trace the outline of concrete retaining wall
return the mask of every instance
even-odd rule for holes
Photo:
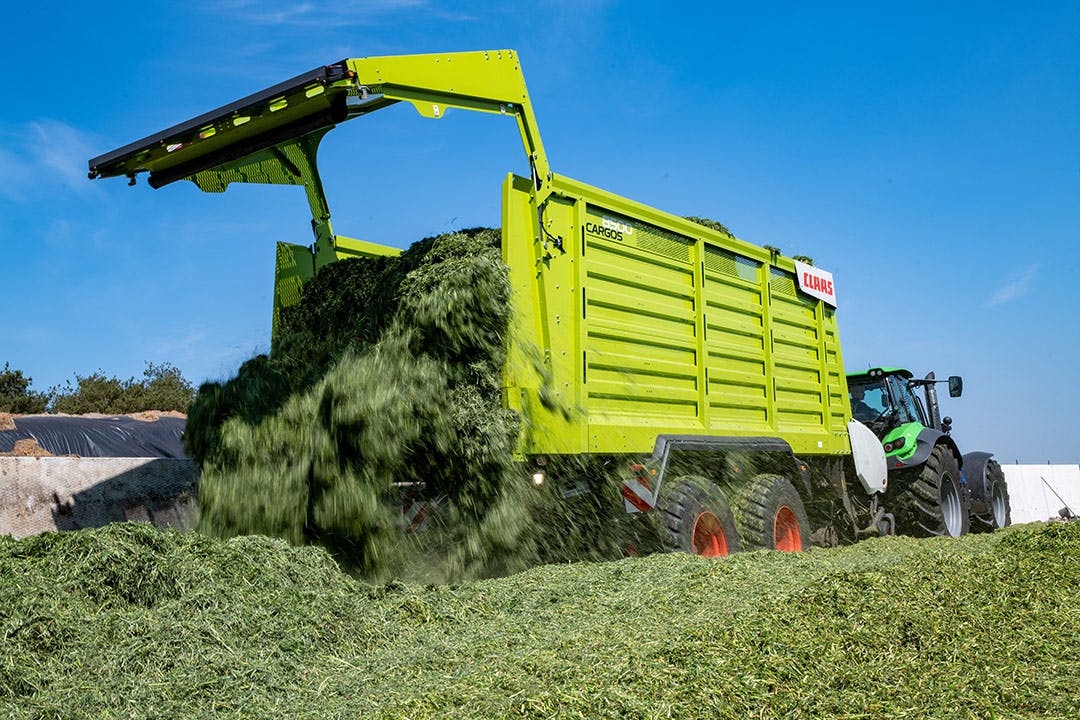
[[[1080,465],[1002,465],[1010,495],[1011,519],[1014,524],[1058,518],[1060,509],[1068,505],[1074,513],[1080,514]]]
[[[2,457],[0,461],[0,535],[23,537],[46,531],[99,527],[115,521],[148,521],[159,527],[191,528],[196,520],[198,475],[196,465],[190,459],[128,458]],[[1065,505],[1080,514],[1080,465],[1003,465],[1010,495],[1012,523],[1017,524],[1056,518]]]
[[[159,527],[191,528],[195,521],[198,476],[195,464],[190,459],[128,458],[2,457],[0,461],[0,535],[23,537],[46,531],[99,527],[115,521],[148,521]]]

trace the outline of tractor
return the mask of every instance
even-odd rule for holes
[[[960,397],[963,390],[963,378],[954,375],[939,381],[931,371],[924,379],[916,379],[911,371],[899,368],[873,368],[863,372],[846,375],[853,417],[868,427],[881,440],[886,458],[889,479],[885,505],[895,515],[897,530],[903,534],[960,536],[972,530],[991,530],[1009,525],[1011,521],[1009,497],[1003,471],[990,452],[972,452],[963,455],[951,435],[952,418],[941,416],[936,387],[940,383],[947,383],[950,397]]]

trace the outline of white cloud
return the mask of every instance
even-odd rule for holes
[[[441,19],[468,20],[472,18],[464,14],[435,8],[429,0],[338,0],[334,2],[317,1],[299,2],[284,0],[228,0],[222,3],[215,3],[210,7],[210,11],[223,11],[251,24],[274,25],[300,27],[366,27],[378,25],[390,16],[404,12],[423,11]]]
[[[986,304],[989,307],[1005,304],[1021,298],[1029,293],[1037,277],[1040,266],[1036,264],[1029,267],[1022,272],[1010,278],[990,297]]]
[[[27,124],[31,137],[30,150],[34,157],[52,177],[71,189],[82,192],[91,187],[88,178],[88,160],[95,155],[96,145],[89,135],[61,121],[49,120],[41,120]]]
[[[189,361],[201,355],[199,351],[207,342],[207,334],[205,330],[199,329],[183,332],[163,338],[159,338],[151,345],[149,350],[154,357],[170,359],[178,357],[185,361]]]
[[[3,168],[3,173],[0,177],[0,197],[18,201],[23,199],[32,182],[32,173],[30,165],[22,154],[10,150],[4,145],[16,145],[0,134],[0,168]]]
[[[0,167],[5,168],[0,184],[0,196],[19,202],[40,199],[49,190],[61,189],[81,193],[91,192],[92,186],[87,177],[87,162],[100,143],[95,143],[92,136],[62,121],[42,119],[11,127],[0,128]]]

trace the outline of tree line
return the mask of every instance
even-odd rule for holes
[[[101,370],[85,376],[75,373],[74,382],[69,380],[46,391],[32,390],[32,379],[6,362],[0,373],[0,412],[18,414],[60,413],[75,414],[95,413],[122,414],[152,410],[185,412],[195,396],[195,389],[178,368],[167,362],[158,364],[148,361],[141,379],[131,378],[124,380],[114,376],[108,376]]]

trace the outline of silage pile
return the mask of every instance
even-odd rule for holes
[[[367,578],[412,577],[432,581],[503,574],[543,561],[614,556],[620,541],[605,531],[597,536],[568,540],[567,529],[609,527],[593,521],[600,508],[619,509],[615,488],[598,480],[598,494],[568,506],[547,490],[534,491],[512,457],[521,419],[503,407],[501,378],[510,316],[510,290],[496,230],[474,229],[418,241],[399,258],[342,261],[323,268],[306,287],[300,304],[284,311],[274,354],[251,359],[229,383],[204,385],[190,411],[186,433],[188,448],[200,465],[200,530],[216,537],[259,534],[283,538],[293,544],[319,544]],[[439,500],[425,511],[432,516],[423,533],[405,534],[402,508],[412,499]],[[410,498],[400,488],[415,488]]]
[[[753,717],[1072,718],[1080,679],[1080,523],[1026,526],[958,539],[880,538],[849,547],[794,554],[755,551],[714,562],[683,554],[537,568],[506,578],[451,586],[365,585],[340,572],[326,552],[263,538],[211,539],[195,533],[160,532],[147,525],[116,525],[96,530],[0,541],[0,715],[13,718],[126,717],[394,718],[599,717],[741,718]]]

